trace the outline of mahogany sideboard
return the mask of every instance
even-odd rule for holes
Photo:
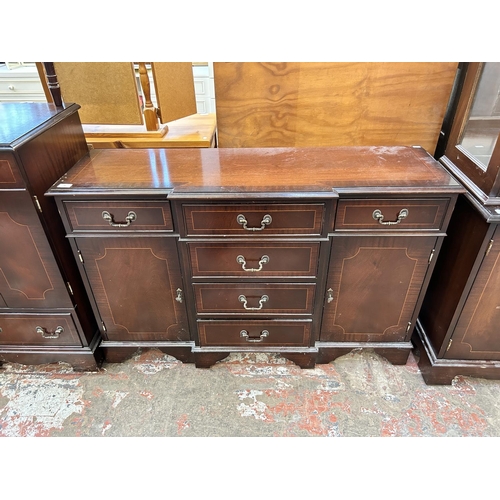
[[[421,147],[358,147],[198,149],[93,149],[45,193],[56,200],[71,248],[82,277],[103,339],[101,346],[107,361],[123,361],[139,348],[154,347],[199,367],[208,367],[233,352],[276,352],[305,368],[328,362],[356,348],[372,348],[395,364],[404,364],[412,347],[410,339],[458,195],[464,189]]]
[[[43,196],[45,191],[62,175],[88,152],[78,112],[79,106],[73,104],[59,108],[47,103],[1,103],[0,108],[0,362],[14,362],[29,364],[68,362],[78,369],[95,370],[100,360],[97,348],[100,341],[100,334],[81,278],[73,258],[54,200]]]

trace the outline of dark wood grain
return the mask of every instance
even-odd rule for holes
[[[210,277],[238,277],[242,279],[254,279],[264,277],[268,278],[305,277],[313,278],[317,276],[320,242],[304,243],[300,242],[280,243],[271,242],[261,243],[248,242],[242,243],[211,242],[207,243],[188,243],[191,260],[191,266],[193,278]],[[244,265],[238,262],[237,257],[244,258]]]
[[[54,200],[43,196],[46,190],[88,152],[78,112],[79,106],[71,103],[60,107],[43,103],[0,103],[0,261],[0,303],[3,321],[9,324],[3,327],[4,337],[0,351],[0,360],[31,364],[61,362],[71,363],[77,369],[97,369],[101,356],[98,346],[100,336],[81,277],[74,259]],[[60,326],[64,329],[58,338],[43,338],[35,332],[38,325],[48,335]]]
[[[276,195],[300,197],[300,193],[312,195],[316,193],[332,194],[333,188],[342,193],[357,192],[405,191],[415,193],[439,193],[462,192],[463,188],[447,173],[445,169],[421,148],[397,147],[339,147],[335,148],[190,149],[142,150],[94,150],[49,191],[49,195],[84,192],[88,194],[97,193],[115,193],[120,190],[125,193],[170,194],[169,198],[207,195],[224,197],[239,195],[270,193]]]
[[[427,272],[429,258],[437,240],[433,237],[370,237],[335,237],[333,241],[327,289],[332,291],[325,299],[325,306],[320,341],[345,341],[386,342],[403,341],[408,335],[407,330],[408,324],[411,320]]]
[[[175,241],[171,238],[157,238],[140,237],[136,238],[80,238],[76,243],[83,257],[85,270],[101,317],[106,327],[105,337],[110,340],[189,340],[184,302],[177,302],[177,289],[182,289],[182,284]]]
[[[448,359],[481,359],[500,360],[500,337],[499,333],[500,317],[500,227],[497,226],[492,236],[487,255],[485,255],[468,296],[467,300],[456,325],[451,346],[443,356]]]
[[[415,230],[430,229],[439,230],[442,226],[450,199],[425,199],[421,200],[409,199],[369,199],[367,200],[339,200],[335,224],[335,230],[372,230],[385,231],[406,230],[410,229]],[[404,209],[408,210],[408,215],[398,223],[393,225],[384,225],[372,216],[375,210],[380,210],[384,217],[383,222],[397,222],[399,213]]]
[[[165,201],[151,201],[149,202],[130,200],[128,201],[116,201],[110,202],[102,201],[80,202],[65,202],[64,206],[68,213],[68,217],[71,223],[71,227],[73,231],[132,231],[138,230],[159,231],[173,231],[173,222],[170,207],[170,203]],[[135,213],[136,217],[127,227],[118,227],[111,225],[102,215],[103,211],[109,212],[114,223],[127,224],[127,216],[132,211]]]
[[[0,194],[0,292],[8,307],[14,308],[25,307],[33,308],[46,307],[73,307],[66,286],[61,275],[46,235],[41,225],[30,195],[25,191],[5,191]]]
[[[81,347],[81,342],[78,335],[77,329],[71,316],[71,313],[39,313],[35,314],[25,313],[0,313],[0,344],[22,346],[20,345],[71,346],[77,346]],[[38,326],[44,329],[45,335],[54,335],[58,327],[63,327],[63,332],[56,338],[46,338],[36,331]]]
[[[457,320],[461,307],[466,299],[475,274],[474,267],[478,267],[483,256],[478,256],[480,249],[484,244],[491,227],[474,208],[465,196],[459,196],[440,254],[436,261],[436,266],[424,299],[419,316],[420,321],[428,337],[428,341],[441,357],[444,353]]]
[[[428,265],[433,249],[438,254],[456,197],[463,189],[423,148],[387,147],[292,148],[193,150],[103,150],[91,152],[47,192],[58,199],[59,206],[98,207],[93,218],[99,218],[102,206],[123,208],[122,220],[131,202],[149,205],[163,197],[170,203],[174,231],[169,235],[154,226],[119,229],[113,238],[98,226],[75,218],[73,209],[61,211],[67,230],[85,259],[81,269],[94,303],[96,315],[107,327],[103,347],[111,359],[121,359],[134,347],[181,343],[193,342],[192,353],[197,366],[209,367],[232,352],[277,352],[304,367],[312,367],[319,352],[323,361],[354,349],[373,346],[396,363],[404,363],[411,348],[409,340],[432,267]],[[402,227],[380,226],[372,217],[374,209],[381,207],[391,221],[403,207],[410,208],[410,219]],[[186,288],[181,294],[188,312],[179,336],[179,321],[172,312],[181,304],[172,302],[183,281]],[[267,326],[274,329],[269,336],[262,335]],[[248,230],[238,220],[239,214],[245,218]],[[332,304],[328,300],[328,289],[332,287]],[[263,224],[266,214],[273,220]],[[248,337],[241,337],[241,330],[246,330]]]
[[[238,284],[225,283],[219,284],[193,284],[196,300],[196,308],[198,315],[209,314],[213,316],[233,314],[244,315],[299,315],[312,314],[315,286],[314,284],[270,284],[266,283]],[[263,302],[260,310],[249,310],[244,308],[244,303],[239,300],[239,295],[244,295],[247,300],[247,308],[260,307],[260,300],[265,294],[269,298],[267,302]]]
[[[250,204],[216,205],[183,205],[184,216],[186,227],[186,234],[190,236],[215,235],[226,235],[246,237],[255,237],[279,234],[286,235],[321,235],[324,216],[324,204],[312,204],[290,203],[288,204]],[[238,221],[238,217],[241,213],[247,222],[247,229]],[[262,222],[267,214],[273,219],[262,228]]]
[[[232,321],[198,321],[198,329],[201,346],[242,346],[258,348],[264,346],[284,347],[297,346],[309,346],[311,334],[311,321],[282,321],[234,320]],[[243,330],[249,337],[240,336]],[[263,336],[263,332],[267,332],[267,336]]]

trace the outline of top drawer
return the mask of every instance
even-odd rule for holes
[[[441,229],[450,199],[381,199],[353,200],[347,199],[339,200],[337,213],[335,221],[335,230],[437,230]]]
[[[173,231],[173,224],[169,201],[140,201],[130,200],[128,201],[94,201],[76,202],[68,201],[64,202],[70,224],[73,231],[160,231]]]
[[[322,231],[325,206],[319,203],[313,204],[257,204],[216,205],[212,204],[183,205],[183,210],[186,223],[186,233],[191,236],[212,235],[246,236],[253,235],[257,236],[280,235],[320,235]]]

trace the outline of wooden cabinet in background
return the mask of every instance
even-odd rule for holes
[[[63,109],[44,103],[0,104],[0,239],[0,362],[17,362],[27,364],[66,362],[78,369],[96,369],[100,355],[96,350],[100,340],[100,335],[64,230],[54,200],[44,197],[45,190],[88,152],[76,105],[69,105]]]
[[[445,167],[462,182],[468,192],[460,196],[449,226],[448,235],[444,243],[422,308],[414,337],[420,353],[419,365],[425,380],[430,384],[450,384],[455,376],[460,375],[500,379],[500,262],[500,140],[500,63],[468,63],[463,86],[444,156],[440,160]]]

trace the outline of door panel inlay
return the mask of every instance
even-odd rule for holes
[[[0,246],[0,269],[10,289],[21,293],[29,300],[43,300],[47,291],[54,289],[38,250],[29,227],[16,222],[5,212],[0,212]]]
[[[12,184],[16,183],[16,179],[15,177],[12,169],[9,162],[6,160],[0,160],[0,184]]]
[[[338,294],[339,299],[335,314],[337,326],[342,329],[344,333],[359,333],[364,334],[373,333],[384,335],[388,329],[399,325],[402,311],[415,268],[416,260],[408,256],[407,248],[373,248],[367,247],[358,249],[355,255],[344,259],[342,268]],[[351,279],[358,269],[365,270],[362,276],[363,286],[359,288]],[[360,311],[372,310],[372,314],[360,314]],[[397,261],[397,273],[393,273],[394,265]]]
[[[124,327],[129,333],[166,331],[169,320],[168,310],[160,304],[172,302],[172,297],[167,260],[156,256],[151,248],[107,248],[103,257],[95,260],[102,282],[107,301],[112,315],[114,324]],[[142,315],[137,314],[137,311],[144,311],[150,309],[156,312],[150,315],[147,322],[143,322]],[[148,287],[138,289],[133,284],[140,282],[146,277],[148,281]]]

